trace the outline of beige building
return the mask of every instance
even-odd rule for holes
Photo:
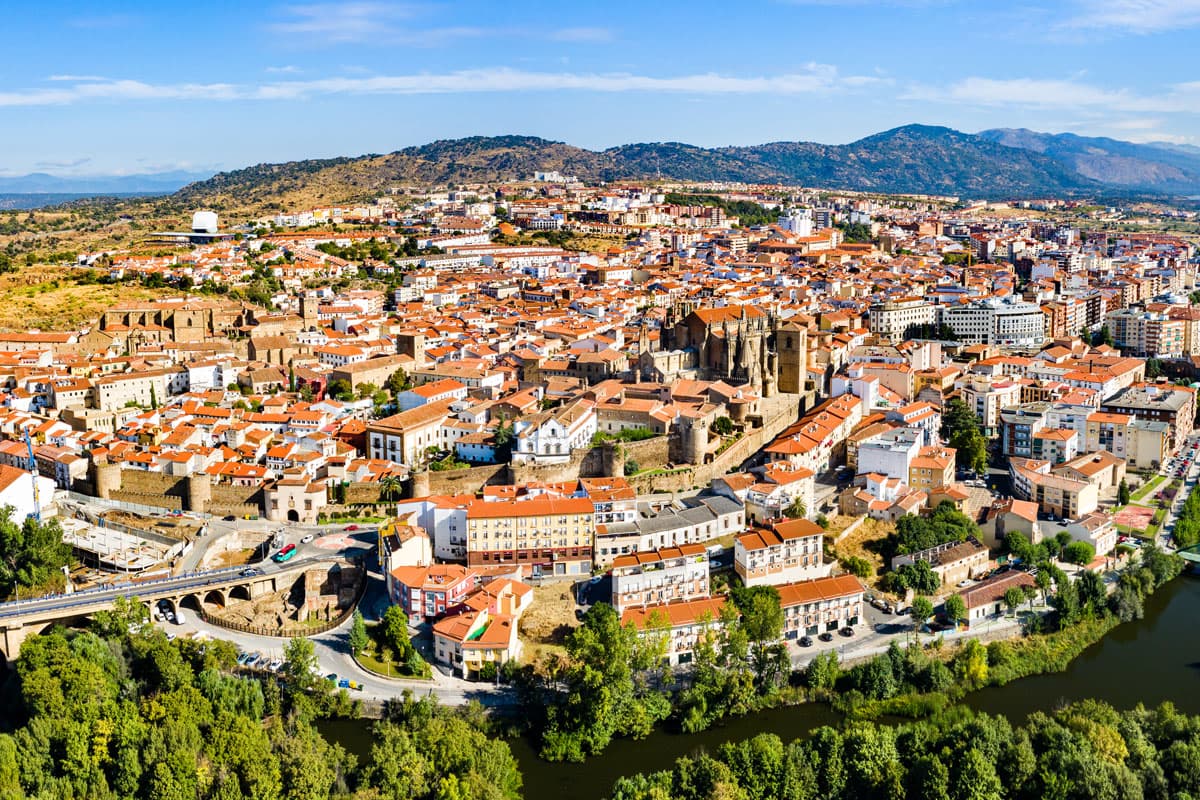
[[[666,658],[671,665],[687,664],[691,662],[695,645],[705,636],[715,636],[721,628],[721,614],[727,600],[722,596],[649,606],[628,608],[621,616],[622,624],[632,624],[642,637],[665,636],[667,648]]]
[[[612,604],[619,614],[632,606],[646,606],[705,597],[709,595],[709,563],[705,548],[697,543],[619,556],[612,562]]]
[[[425,451],[431,447],[442,448],[441,430],[444,422],[450,414],[451,400],[443,400],[430,403],[369,423],[366,430],[367,446],[370,458],[387,460],[411,466],[419,466],[425,459]]]
[[[466,678],[476,677],[486,664],[492,663],[498,667],[509,661],[519,659],[522,651],[518,630],[520,616],[532,605],[533,595],[532,587],[514,580],[498,579],[487,584],[479,591],[467,598],[464,611],[445,617],[433,624],[434,654],[437,661],[450,667],[457,674]]]
[[[966,579],[973,578],[987,571],[991,564],[987,547],[972,537],[963,542],[948,542],[919,552],[893,557],[891,564],[892,570],[924,560],[940,578],[943,585],[954,585]]]
[[[775,585],[828,576],[832,566],[824,564],[823,551],[823,529],[805,518],[777,522],[768,529],[758,529],[744,534],[735,540],[734,557],[734,570],[746,586]]]
[[[784,615],[783,635],[785,639],[797,639],[802,636],[815,636],[822,632],[857,626],[864,621],[863,611],[864,587],[856,577],[848,574],[777,586]]]
[[[516,565],[533,575],[575,576],[590,574],[595,534],[595,509],[591,500],[584,498],[555,498],[538,496],[532,499],[504,500],[479,500],[468,505],[466,512],[466,551],[468,567]]]
[[[268,520],[280,522],[291,522],[311,525],[317,523],[317,518],[326,505],[327,495],[326,487],[322,483],[310,481],[306,476],[289,474],[265,489],[266,515]]]
[[[173,369],[147,370],[126,374],[113,375],[97,378],[93,383],[94,407],[104,411],[111,411],[134,405],[149,408],[164,404],[173,395],[187,390],[188,373],[185,369]]]
[[[949,486],[954,482],[955,472],[956,449],[947,447],[923,447],[911,462],[909,468],[908,483],[910,487],[928,492]]]

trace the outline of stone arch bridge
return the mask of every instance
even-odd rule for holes
[[[19,657],[21,644],[31,635],[37,634],[56,623],[64,623],[89,617],[97,612],[111,609],[117,597],[134,598],[151,608],[164,600],[173,612],[188,606],[198,610],[204,602],[226,606],[231,599],[250,600],[290,587],[310,568],[317,564],[341,561],[337,556],[303,558],[281,565],[265,562],[259,566],[226,568],[148,581],[134,582],[64,594],[10,602],[0,604],[0,645],[5,661],[10,663]]]

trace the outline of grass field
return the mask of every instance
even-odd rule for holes
[[[62,330],[95,321],[105,309],[122,302],[142,301],[181,293],[170,290],[154,290],[131,284],[111,285],[77,285],[70,269],[44,266],[24,267],[16,273],[0,275],[0,330],[25,330],[31,328],[50,330]]]
[[[1131,496],[1131,500],[1135,502],[1140,502],[1156,490],[1165,480],[1165,476],[1159,475],[1155,475],[1145,485],[1140,488]]]

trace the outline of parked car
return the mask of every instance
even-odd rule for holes
[[[818,638],[823,642],[831,642],[833,639],[833,634],[827,631],[819,634]]]
[[[343,678],[338,680],[337,684],[338,688],[350,688],[350,680]]]
[[[310,533],[304,536],[299,540],[303,544],[311,543],[314,539],[314,535]]]
[[[812,638],[806,635],[799,639],[799,645],[802,647],[810,647],[814,644]]]
[[[267,667],[268,670],[272,672],[278,672],[281,668],[283,664],[282,659],[276,658],[271,661]]]
[[[352,524],[347,526],[344,530],[349,532],[353,532],[359,530],[359,526],[356,524]]]
[[[256,667],[263,658],[259,653],[252,653],[243,666],[252,669]]]
[[[839,632],[841,636],[848,637],[852,637],[855,633],[852,627],[847,626],[840,629]]]

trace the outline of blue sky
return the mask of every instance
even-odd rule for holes
[[[706,146],[803,139],[837,144],[910,122],[947,125],[969,131],[1005,126],[1200,145],[1200,68],[1193,57],[1200,38],[1200,0],[1062,0],[1052,3],[980,0],[658,0],[451,2],[349,0],[345,2],[58,2],[6,6],[0,77],[0,173],[96,174],[233,168],[258,162],[390,151],[440,138],[481,134],[530,133],[595,149],[636,141],[679,140]]]

